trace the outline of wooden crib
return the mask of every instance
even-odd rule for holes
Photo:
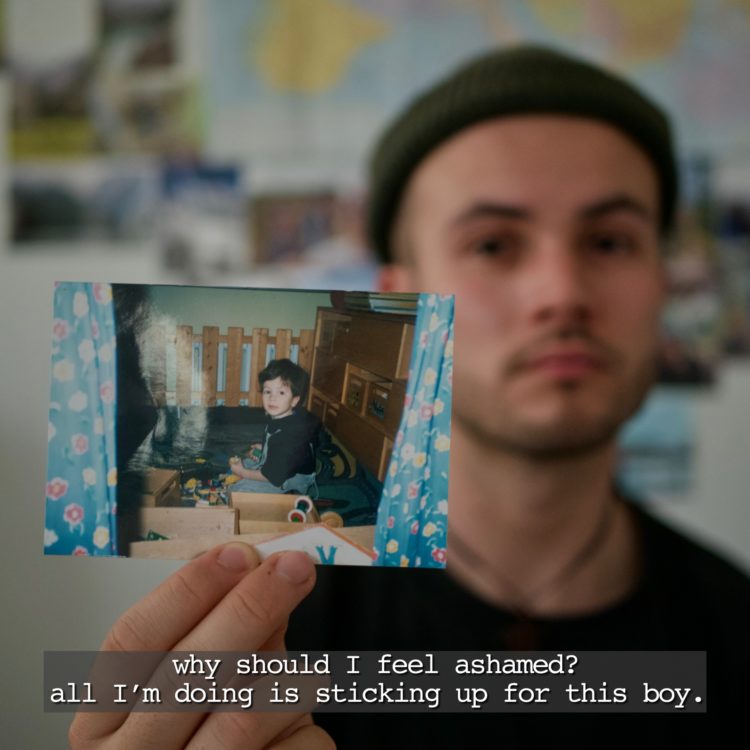
[[[266,328],[254,328],[246,332],[241,326],[229,326],[225,335],[215,326],[205,326],[200,332],[194,332],[192,326],[178,325],[173,335],[163,326],[154,326],[149,333],[149,352],[147,370],[153,396],[157,405],[261,406],[257,375],[270,359],[290,358],[310,373],[313,361],[314,329],[301,329],[296,336],[291,329],[278,329],[273,334]],[[168,383],[168,364],[174,362],[174,383]]]

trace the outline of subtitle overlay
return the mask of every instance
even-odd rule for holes
[[[393,712],[638,713],[704,713],[707,709],[705,651],[632,652],[486,652],[472,651],[400,652],[274,652],[252,653],[228,652],[49,652],[45,652],[44,699],[46,712],[107,711],[189,711],[196,712],[264,710],[335,712]]]

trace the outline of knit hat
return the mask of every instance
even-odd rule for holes
[[[661,204],[660,227],[667,233],[673,224],[677,185],[677,173],[670,124],[663,111],[625,80],[589,63],[543,47],[524,45],[485,54],[459,69],[420,96],[389,125],[376,145],[370,164],[370,192],[367,221],[369,240],[384,261],[392,259],[389,244],[393,224],[408,180],[421,161],[432,151],[456,133],[481,121],[502,116],[533,113],[578,115],[606,122],[630,137],[647,155],[655,167],[660,181]]]

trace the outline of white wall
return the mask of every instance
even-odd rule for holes
[[[716,388],[696,391],[693,397],[696,409],[695,418],[697,444],[695,481],[689,495],[659,499],[651,505],[656,511],[687,531],[728,555],[750,572],[750,361],[735,360],[724,363],[720,373],[720,382]]]
[[[291,329],[294,335],[298,335],[300,329],[311,329],[315,327],[316,313],[318,306],[331,306],[329,293],[320,292],[287,292],[256,290],[249,294],[244,290],[224,288],[220,290],[202,287],[158,286],[153,288],[150,298],[155,309],[154,316],[164,315],[179,325],[191,325],[194,332],[199,332],[205,326],[218,326],[223,335],[229,326],[242,326],[248,333],[251,328],[268,328],[272,333],[279,329]]]

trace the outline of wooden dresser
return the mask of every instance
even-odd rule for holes
[[[403,406],[414,332],[415,317],[395,314],[318,308],[314,340],[314,351],[308,408],[322,419],[323,423],[336,438],[382,481],[387,469]]]

